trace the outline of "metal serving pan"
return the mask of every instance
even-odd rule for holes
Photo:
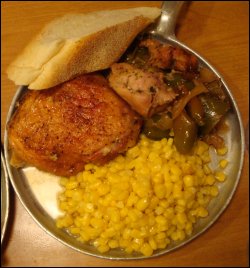
[[[164,254],[180,247],[186,244],[208,229],[218,218],[230,203],[239,181],[243,164],[244,144],[244,133],[240,113],[234,98],[222,76],[202,57],[176,39],[174,33],[175,22],[182,3],[183,2],[170,1],[164,2],[162,14],[157,27],[151,32],[153,37],[165,43],[169,43],[182,48],[197,56],[201,65],[211,69],[221,80],[225,90],[231,101],[232,108],[225,119],[230,129],[223,135],[228,149],[227,159],[229,163],[225,170],[227,177],[226,181],[218,185],[220,192],[218,196],[211,201],[208,207],[209,212],[209,216],[198,221],[195,225],[192,235],[180,242],[173,242],[165,249],[155,251],[152,257],[158,256]],[[60,213],[57,207],[57,195],[61,189],[58,182],[59,178],[53,175],[40,171],[33,167],[29,167],[18,169],[14,168],[9,164],[10,156],[8,148],[8,134],[6,130],[4,144],[7,167],[11,182],[19,199],[23,205],[36,222],[49,234],[62,243],[78,251],[90,255],[110,259],[142,259],[147,257],[139,254],[128,254],[121,250],[117,249],[113,249],[106,253],[102,254],[97,251],[93,246],[79,242],[65,231],[57,228],[55,224],[55,219]],[[19,87],[11,104],[7,118],[8,123],[15,110],[16,104],[26,90],[29,90],[25,87]],[[211,168],[216,168],[219,158],[214,152],[212,156]]]

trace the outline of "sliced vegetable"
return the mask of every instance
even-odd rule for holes
[[[160,129],[155,127],[149,127],[145,125],[143,129],[143,133],[150,139],[155,140],[160,140],[164,138],[168,137],[170,131],[169,129],[165,130]]]
[[[216,78],[216,77],[214,73],[210,70],[206,68],[201,68],[200,71],[200,81],[205,83],[209,83],[217,79]]]
[[[154,115],[150,118],[145,121],[144,127],[143,131],[146,136],[151,139],[155,140],[159,140],[165,137],[167,137],[173,125],[173,121],[169,114],[166,111],[165,113],[157,114]]]
[[[183,97],[177,101],[177,102],[174,106],[172,111],[172,115],[173,119],[177,118],[181,113],[189,101],[194,97],[202,93],[204,93],[208,91],[206,87],[201,83],[195,80],[194,81],[195,86],[193,90],[189,91],[188,94]]]
[[[198,97],[194,97],[188,102],[187,106],[187,110],[190,116],[194,119],[197,124],[198,125],[200,126],[204,125],[204,112],[202,104],[199,98]]]
[[[210,93],[218,98],[222,100],[225,100],[227,97],[222,87],[222,84],[220,80],[216,80],[207,84],[205,84],[205,85],[209,92]]]
[[[193,119],[189,117],[185,110],[183,110],[179,116],[175,119],[173,124],[174,136],[174,143],[178,151],[183,154],[186,154],[190,152],[197,138],[197,126]]]
[[[165,80],[168,85],[169,86],[173,88],[177,88],[181,86],[184,86],[188,91],[192,90],[195,86],[194,82],[191,80],[186,78],[184,73],[183,73],[176,72],[171,74],[165,73]]]
[[[184,80],[182,74],[177,72],[173,73],[170,73],[172,74],[166,73],[165,74],[165,80],[168,86],[173,87],[171,88],[176,88],[182,84],[184,84],[182,83],[186,80]]]
[[[212,95],[208,94],[203,94],[199,96],[204,110],[204,116],[205,124],[200,128],[202,137],[203,136],[209,134],[213,128],[217,125],[222,118],[227,112],[230,108],[230,107],[229,103],[221,100]]]
[[[148,119],[153,121],[152,124],[154,126],[163,130],[170,129],[172,128],[173,124],[173,120],[168,112],[163,112],[165,113],[156,114],[152,116],[152,119]]]
[[[221,147],[224,143],[223,139],[217,134],[219,123],[230,108],[230,101],[223,87],[222,81],[217,77],[213,71],[208,68],[202,67],[198,68],[198,59],[181,49],[169,46],[165,47],[154,40],[148,40],[146,39],[129,54],[127,54],[126,61],[132,65],[136,65],[137,68],[145,70],[152,73],[158,73],[163,81],[175,94],[175,98],[168,102],[164,102],[164,105],[152,109],[148,116],[153,115],[151,118],[147,118],[144,125],[143,131],[148,138],[158,140],[168,136],[170,129],[174,129],[175,136],[174,141],[178,151],[185,154],[190,152],[197,138],[197,133],[201,139],[217,148]],[[152,95],[156,92],[153,86],[148,88]]]

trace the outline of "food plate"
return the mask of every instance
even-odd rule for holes
[[[9,187],[8,176],[4,158],[2,150],[1,151],[1,243],[2,245],[5,234],[7,224],[9,213]]]
[[[142,259],[148,257],[138,254],[128,254],[121,250],[115,249],[111,250],[107,253],[99,253],[94,246],[81,243],[65,231],[57,228],[55,222],[55,218],[61,214],[57,207],[57,196],[61,189],[59,183],[59,177],[40,171],[33,167],[27,167],[18,169],[10,166],[10,154],[8,148],[8,134],[6,130],[4,144],[6,162],[11,182],[21,202],[32,217],[46,232],[62,243],[78,251],[86,254],[103,258],[114,259]],[[151,257],[158,256],[178,248],[186,244],[208,229],[218,218],[226,208],[230,202],[236,189],[240,176],[243,163],[244,143],[243,130],[239,112],[236,104],[230,92],[228,92],[232,105],[232,109],[225,118],[230,130],[226,132],[223,137],[228,148],[227,158],[229,163],[225,170],[227,177],[226,181],[218,185],[220,194],[210,202],[208,208],[209,214],[206,218],[198,220],[194,227],[192,235],[180,242],[172,242],[166,249],[156,250]],[[15,110],[16,105],[23,94],[27,91],[27,87],[20,87],[17,92],[11,104],[7,119],[8,122]],[[218,158],[216,154],[212,154],[212,160],[211,167],[215,168],[218,162]]]
[[[129,254],[122,250],[118,249],[113,249],[105,253],[100,253],[95,247],[88,244],[83,244],[65,231],[56,227],[55,218],[60,215],[57,205],[57,196],[61,189],[59,183],[59,177],[40,171],[33,167],[27,167],[18,169],[10,166],[10,154],[8,148],[8,134],[6,130],[4,143],[5,155],[8,170],[11,182],[20,200],[26,209],[37,223],[49,234],[62,243],[82,253],[98,257],[110,259],[140,259],[149,258],[137,253]],[[156,250],[151,257],[162,255],[180,247],[186,244],[207,230],[218,218],[230,203],[239,181],[243,164],[244,146],[244,133],[240,114],[236,103],[228,87],[220,74],[204,59],[199,55],[177,40],[173,33],[175,21],[170,22],[166,14],[163,13],[156,32],[152,32],[155,38],[164,43],[169,43],[174,46],[178,46],[196,55],[200,62],[201,66],[205,67],[213,71],[222,82],[225,91],[230,99],[232,108],[227,115],[225,120],[229,130],[224,133],[223,137],[228,148],[227,159],[229,163],[225,170],[228,179],[218,185],[219,191],[219,195],[210,202],[208,207],[209,215],[205,218],[198,220],[194,226],[192,234],[182,241],[178,242],[171,242],[167,248]],[[7,118],[8,123],[16,108],[16,105],[27,89],[26,87],[20,87],[15,95],[11,104]],[[218,164],[219,157],[211,149],[211,158],[212,156],[211,168],[215,169]],[[167,4],[175,3],[175,1],[168,1]],[[171,27],[165,27],[167,21]]]

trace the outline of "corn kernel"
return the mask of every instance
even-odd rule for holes
[[[165,196],[166,191],[164,185],[162,184],[158,184],[154,186],[154,191],[157,197],[160,199],[164,198]]]
[[[110,249],[108,245],[101,245],[97,247],[98,251],[102,253],[104,253],[108,251],[110,250],[108,249]]]
[[[186,187],[190,187],[194,185],[194,177],[191,175],[185,175],[183,179],[184,183],[184,184]]]
[[[210,174],[211,175],[206,176],[205,181],[205,183],[209,185],[213,185],[215,182],[215,177],[214,176]]]
[[[107,184],[101,184],[97,189],[98,192],[100,196],[105,195],[109,192],[110,188],[111,187]]]
[[[127,216],[128,212],[128,208],[127,207],[123,207],[120,211],[120,215],[122,219],[123,218]]]
[[[131,246],[127,246],[125,249],[126,253],[131,254],[133,252],[133,248]]]
[[[85,170],[88,170],[86,171],[94,169],[95,167],[96,166],[92,164],[89,164],[85,165]]]
[[[158,156],[156,152],[153,151],[149,153],[148,160],[152,162],[156,161],[159,157]]]
[[[140,245],[138,243],[132,242],[130,245],[133,250],[138,251],[139,251],[140,247]],[[126,246],[122,246],[125,244],[123,243],[121,244],[120,242],[120,246],[124,248],[124,247],[128,247],[129,246],[127,242],[125,245]]]
[[[157,142],[157,141],[153,143],[153,149],[155,149],[157,151],[161,149],[162,145],[160,141]]]
[[[84,193],[81,189],[77,189],[73,192],[72,197],[72,199],[79,202],[82,200],[83,200]]]
[[[142,246],[144,242],[144,239],[142,238],[137,237],[133,239],[133,242],[140,246]]]
[[[183,240],[188,235],[192,235],[193,225],[199,217],[206,217],[208,213],[206,207],[212,197],[218,195],[219,191],[214,181],[224,181],[226,176],[222,171],[212,172],[209,166],[210,158],[208,144],[198,140],[191,155],[183,155],[178,152],[173,144],[173,138],[156,141],[149,140],[145,135],[141,135],[139,143],[128,151],[125,156],[121,155],[104,166],[98,166],[91,164],[87,164],[84,171],[68,178],[61,178],[60,183],[64,188],[64,192],[58,196],[59,208],[66,214],[55,221],[58,228],[67,228],[73,234],[78,236],[78,240],[84,242],[92,241],[94,246],[102,253],[114,248],[121,247],[128,253],[135,251],[140,252],[146,256],[151,256],[154,250],[165,248],[170,243],[170,239],[175,240]],[[224,159],[219,162],[219,168],[225,168],[229,162]],[[227,148],[217,150],[218,155],[226,154]]]
[[[155,237],[156,240],[158,241],[166,238],[166,236],[165,232],[162,232],[158,233]]]
[[[165,209],[160,206],[158,206],[155,210],[156,215],[160,215],[163,214],[164,210]]]
[[[193,227],[192,226],[192,222],[187,222],[185,228],[186,233],[187,235],[191,235]]]
[[[157,215],[155,219],[156,221],[159,225],[166,225],[167,223],[167,221],[165,217],[161,215],[158,216]]]
[[[179,240],[184,240],[186,235],[184,234],[186,233],[182,230],[177,230],[177,235]]]
[[[120,213],[118,209],[114,208],[113,209],[110,214],[110,220],[115,223],[119,222],[120,220]]]
[[[198,141],[196,152],[196,154],[202,156],[209,148],[209,147],[206,143],[202,141]]]
[[[93,212],[94,210],[94,204],[92,203],[86,203],[85,207],[85,211],[88,212]]]
[[[177,200],[177,205],[180,206],[185,207],[186,205],[186,201],[184,199],[181,199]]]
[[[151,256],[153,252],[153,250],[150,245],[151,244],[145,243],[141,246],[140,251],[141,251],[143,255],[147,256]]]
[[[228,165],[228,161],[224,159],[219,162],[219,166],[223,169]]]
[[[199,207],[197,211],[198,216],[200,217],[204,217],[208,216],[208,211],[203,207]]]
[[[185,213],[178,213],[176,216],[178,222],[182,224],[185,224],[187,221],[187,217]]]
[[[147,198],[143,198],[139,200],[136,204],[136,208],[141,211],[143,211],[148,207],[149,203],[149,199]]]
[[[88,242],[90,239],[90,235],[89,237],[88,233],[82,231],[81,233],[80,231],[80,235],[82,239],[84,242]]]
[[[138,216],[136,212],[134,211],[136,210],[132,210],[128,212],[128,217],[130,220],[130,221],[134,222],[138,220]]]
[[[68,203],[66,202],[60,202],[59,204],[59,208],[64,211],[67,211],[68,209]]]
[[[141,140],[140,145],[144,147],[148,147],[149,143],[147,140]]]
[[[167,208],[169,204],[167,200],[166,199],[162,199],[159,203],[161,207],[166,208]]]
[[[105,230],[105,236],[107,237],[111,237],[115,236],[116,232],[114,228],[112,227],[111,227]]]
[[[204,165],[203,170],[204,168],[204,173],[207,175],[211,173],[211,170],[209,166],[208,165]]]
[[[157,242],[157,246],[159,249],[163,249],[167,247],[166,246],[169,244],[169,240],[168,239],[164,240],[166,239],[159,241]]]
[[[215,178],[220,182],[221,182],[225,181],[226,177],[225,173],[219,171],[215,173]]]
[[[71,190],[67,189],[64,193],[65,196],[68,197],[72,197],[74,192],[72,191],[74,190]]]
[[[155,196],[153,196],[150,201],[150,203],[149,207],[152,209],[156,208],[159,203],[159,198]]]
[[[181,167],[176,166],[178,165],[173,165],[170,169],[171,173],[178,177],[181,176],[182,172],[180,168]]]
[[[173,195],[172,193],[173,197],[173,198],[178,199],[178,198],[182,198],[182,194],[183,195],[181,187],[179,187],[179,186],[175,184],[173,188]]]
[[[215,185],[214,185],[210,187],[210,195],[214,197],[218,195],[219,194],[219,190],[217,186]]]
[[[155,175],[154,176],[152,179],[152,181],[156,184],[161,184],[165,181],[164,180],[163,176],[159,173]]]
[[[173,153],[173,152],[171,149],[170,151],[168,147],[166,151],[164,154],[164,158],[168,160],[169,159],[172,157]]]
[[[130,207],[134,204],[136,204],[139,199],[139,197],[134,194],[136,193],[132,192],[128,198],[127,201],[127,206]]]
[[[149,244],[153,250],[156,250],[157,249],[157,245],[155,241],[152,237],[150,237],[148,243],[149,241]]]
[[[101,219],[93,218],[90,220],[90,224],[95,228],[102,228],[104,225],[103,221]]]
[[[170,236],[172,240],[176,241],[177,240],[179,239],[179,236],[177,232],[173,232]]]
[[[225,153],[226,155],[228,151],[227,147],[225,147],[217,149],[217,154],[221,156],[225,155]]]
[[[115,240],[111,239],[113,240],[109,240],[108,245],[110,248],[115,248],[119,247],[119,244],[117,240]]]

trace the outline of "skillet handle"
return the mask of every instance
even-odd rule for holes
[[[161,17],[160,18],[158,24],[154,33],[164,37],[164,38],[168,38],[170,37],[175,38],[175,31],[176,21],[182,6],[184,3],[184,1],[164,1],[162,7]]]

